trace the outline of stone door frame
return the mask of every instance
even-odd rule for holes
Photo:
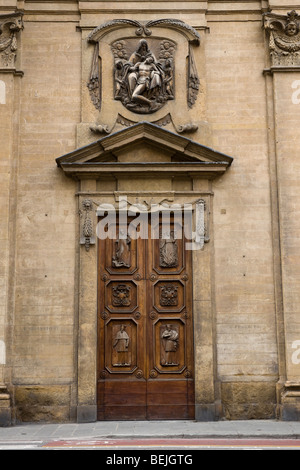
[[[213,291],[211,282],[213,265],[212,246],[211,240],[206,239],[206,243],[198,250],[194,250],[192,255],[194,341],[195,393],[195,416],[197,420],[208,420],[215,419],[216,414],[215,395],[215,383],[216,379],[215,368],[214,311]],[[97,420],[97,354],[98,346],[97,342],[98,288],[98,240],[92,239],[88,251],[82,236],[78,254],[78,348],[77,355],[78,391],[77,422],[89,422]],[[208,215],[212,209],[212,190],[207,190],[186,195],[179,193],[155,193],[156,199],[163,199],[171,196],[178,204],[193,203],[195,199],[205,206],[205,217],[206,223],[210,223]],[[80,191],[77,195],[79,218],[79,225],[82,225],[83,212],[82,208],[87,200],[91,201],[95,208],[89,215],[94,227],[97,223],[97,212],[94,204],[104,195],[99,192]],[[150,195],[141,192],[132,193],[133,197],[141,200]],[[94,181],[90,180],[84,184],[92,185]],[[115,200],[116,194],[111,194],[111,200]],[[211,230],[211,226],[206,228],[207,232]],[[195,225],[195,211],[193,215]]]
[[[213,228],[212,218],[213,210],[213,200],[212,181],[217,177],[223,175],[233,162],[232,158],[150,123],[142,122],[92,143],[61,157],[56,160],[58,167],[62,169],[66,175],[76,180],[78,185],[77,200],[78,218],[77,235],[79,242],[77,254],[77,323],[78,329],[76,358],[77,362],[77,422],[91,422],[97,419],[97,301],[98,245],[96,241],[97,207],[103,203],[113,205],[117,211],[120,199],[126,197],[132,201],[159,203],[166,200],[173,204],[190,204],[194,209],[194,228],[199,240],[199,248],[193,251],[193,293],[195,380],[195,418],[202,421],[217,419],[220,403],[216,376],[214,287]],[[172,182],[174,178],[189,178],[191,186],[190,190],[165,190],[143,191],[143,182],[150,178],[161,178],[163,174],[164,181]],[[140,187],[129,191],[122,191],[114,189],[107,191],[101,190],[101,182],[109,178],[117,182],[127,180],[135,177],[141,178]],[[134,161],[137,149],[145,153],[147,161]],[[164,162],[160,159],[163,153],[166,157]],[[196,218],[195,213],[200,213],[200,218]],[[136,151],[132,153],[130,143]]]

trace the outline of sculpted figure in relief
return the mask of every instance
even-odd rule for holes
[[[93,104],[100,111],[102,106],[103,92],[102,87],[103,83],[102,72],[105,61],[100,55],[100,46],[105,35],[111,31],[119,28],[120,38],[109,44],[114,58],[113,71],[114,99],[120,101],[124,107],[134,113],[143,114],[154,113],[163,107],[168,101],[175,99],[175,60],[177,46],[176,42],[167,37],[155,36],[154,32],[156,27],[164,28],[168,35],[168,28],[184,36],[189,48],[186,65],[186,75],[179,73],[176,79],[181,81],[180,86],[182,90],[183,83],[187,83],[187,92],[186,96],[188,107],[192,108],[197,99],[200,83],[193,51],[194,46],[200,46],[200,34],[192,27],[179,19],[162,18],[143,22],[130,19],[118,19],[110,20],[96,27],[88,36],[88,42],[95,44],[89,80],[87,84]],[[133,27],[131,35],[127,37],[121,36],[122,29]],[[183,70],[183,64],[180,64],[180,69]],[[139,41],[134,35],[140,37]],[[142,35],[147,37],[141,39]]]
[[[118,355],[118,361],[113,363],[114,366],[126,366],[131,365],[129,364],[127,356],[130,338],[126,331],[126,325],[122,324],[114,339],[113,346]]]
[[[115,256],[113,256],[112,263],[113,267],[127,267],[127,268],[131,266],[130,255],[130,250],[131,240],[129,236],[130,235],[126,236],[125,231],[121,229],[119,234],[119,238],[116,240],[115,247]]]
[[[178,267],[178,249],[177,242],[173,229],[169,234],[164,234],[160,241],[160,267]]]
[[[161,362],[165,366],[170,365],[178,365],[178,362],[176,358],[176,354],[178,347],[179,335],[177,330],[171,324],[166,324],[161,334],[162,343],[163,345],[163,349],[164,353]]]
[[[129,50],[131,45],[124,40],[118,41],[112,45],[112,49],[115,59],[114,77],[115,89],[115,99],[120,100],[125,107],[130,110],[137,113],[151,113],[161,108],[167,100],[174,99],[174,75],[173,56],[175,49],[175,45],[170,41],[165,40],[160,42],[160,48],[156,45],[159,55],[158,61],[155,54],[149,47],[147,40],[143,39],[139,41],[135,50],[130,54]]]

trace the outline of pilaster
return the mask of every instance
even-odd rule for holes
[[[10,292],[11,287],[10,276],[10,265],[13,250],[12,241],[14,237],[13,230],[14,207],[15,161],[17,150],[17,143],[18,109],[17,105],[19,89],[19,77],[23,74],[19,71],[20,59],[19,55],[20,39],[20,32],[23,28],[22,13],[17,12],[0,15],[0,158],[1,162],[0,179],[0,199],[1,203],[0,214],[0,232],[1,242],[0,254],[1,258],[0,281],[1,285],[0,308],[0,425],[5,426],[10,425],[12,420],[11,405],[9,390],[9,375],[7,371],[7,361],[9,345],[9,325],[11,325]]]
[[[300,419],[300,362],[299,358],[300,332],[299,314],[300,262],[299,214],[300,209],[299,168],[299,153],[300,137],[295,131],[295,124],[300,120],[300,17],[296,10],[285,13],[268,13],[264,15],[264,25],[268,38],[270,67],[264,72],[271,77],[273,94],[272,99],[275,146],[273,150],[276,169],[277,182],[280,267],[282,287],[282,313],[277,312],[278,338],[281,338],[278,348],[282,374],[278,387],[279,417],[289,420]]]

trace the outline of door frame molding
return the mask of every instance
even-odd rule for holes
[[[176,204],[193,203],[199,199],[205,202],[205,218],[206,232],[210,233],[209,243],[205,243],[201,249],[193,251],[192,256],[193,290],[194,353],[195,419],[201,421],[208,421],[217,419],[219,411],[216,367],[214,297],[213,272],[214,266],[213,251],[212,222],[211,218],[213,195],[211,188],[211,182],[207,180],[205,185],[202,179],[201,183],[202,189],[198,191],[160,192],[151,193],[152,199],[163,200],[166,196],[171,197]],[[98,278],[98,245],[91,236],[91,245],[87,251],[81,236],[81,244],[78,248],[77,256],[78,274],[77,306],[78,312],[77,373],[77,422],[92,422],[97,420],[97,352]],[[96,190],[96,180],[81,180],[82,190],[77,193],[77,200],[79,217],[78,230],[81,234],[85,218],[83,208],[87,198],[94,204],[89,216],[94,228],[97,223],[97,203],[105,199],[107,203],[113,204],[118,209],[119,192],[104,193]],[[131,194],[134,199],[144,200],[149,195],[138,191]],[[195,211],[193,217],[195,226]]]
[[[73,151],[56,159],[57,166],[68,176],[76,181],[78,192],[76,193],[78,214],[77,235],[78,244],[76,253],[75,322],[76,327],[74,359],[77,384],[73,399],[77,410],[77,422],[91,422],[97,420],[97,313],[98,307],[97,296],[98,246],[94,229],[97,223],[97,206],[103,202],[117,206],[122,193],[118,190],[119,184],[134,177],[141,180],[163,178],[164,184],[168,183],[169,191],[154,190],[148,192],[143,190],[143,182],[136,190],[124,191],[123,194],[142,203],[146,200],[155,202],[165,200],[170,201],[174,204],[194,203],[201,200],[205,203],[205,226],[195,227],[202,235],[201,249],[193,251],[193,293],[195,380],[195,419],[201,421],[210,421],[218,418],[220,411],[220,393],[217,373],[216,350],[214,278],[213,213],[213,179],[223,175],[230,168],[233,158],[148,122],[142,122],[102,138],[86,146]],[[191,190],[177,190],[172,181],[179,178],[190,179]],[[146,161],[139,161],[131,148],[144,152]],[[108,191],[101,190],[101,184],[108,180],[112,188]],[[165,160],[160,160],[163,153]]]

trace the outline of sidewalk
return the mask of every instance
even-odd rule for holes
[[[183,421],[101,421],[93,423],[41,424],[23,424],[10,427],[0,428],[0,441],[18,441],[82,439],[123,438],[228,438],[236,439],[241,438],[298,439],[300,439],[300,422],[290,422],[270,420],[252,421],[229,421],[207,422]]]

